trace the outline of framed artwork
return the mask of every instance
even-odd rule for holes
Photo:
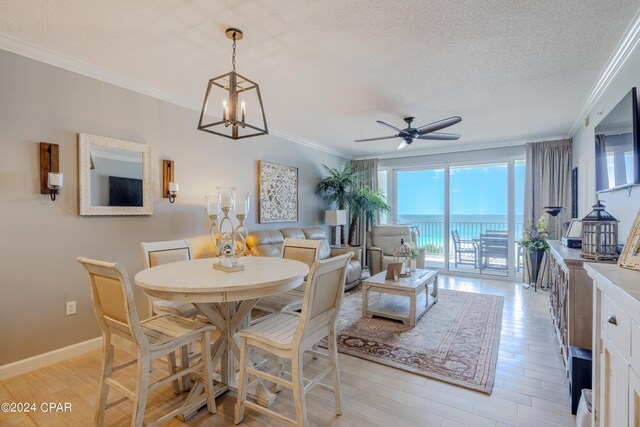
[[[640,211],[639,209],[633,224],[621,255],[618,261],[618,265],[622,267],[640,271]]]
[[[294,167],[278,165],[262,161],[258,161],[258,167],[259,219],[259,223],[290,222],[298,222],[298,169]]]

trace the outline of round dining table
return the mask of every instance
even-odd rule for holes
[[[302,284],[310,268],[300,261],[271,257],[248,257],[239,258],[239,264],[245,267],[243,271],[229,272],[214,269],[213,264],[218,262],[217,258],[198,259],[164,264],[143,270],[136,274],[134,278],[136,285],[142,288],[146,294],[160,299],[193,303],[211,323],[215,325],[221,333],[212,346],[212,366],[220,365],[220,372],[215,389],[216,397],[230,389],[237,390],[237,379],[236,366],[240,356],[240,350],[233,333],[240,328],[248,326],[251,310],[260,297],[281,293],[293,289]],[[261,383],[257,383],[256,388],[251,395],[259,404],[269,407],[275,400],[275,396],[266,389]],[[203,391],[202,383],[198,382],[191,390],[188,399],[197,399]],[[255,354],[250,358],[258,365],[265,363]],[[183,414],[180,418],[186,419],[195,412]]]

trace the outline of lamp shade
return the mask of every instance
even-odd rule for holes
[[[346,225],[347,223],[347,219],[346,210],[325,210],[325,225],[335,226]]]

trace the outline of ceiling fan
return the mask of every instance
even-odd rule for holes
[[[398,147],[399,150],[411,144],[415,139],[426,140],[457,140],[462,136],[458,134],[436,132],[439,130],[449,127],[458,123],[462,120],[460,116],[454,116],[415,128],[411,127],[414,117],[408,117],[404,118],[408,128],[401,129],[386,123],[378,120],[377,123],[397,131],[397,135],[382,137],[355,140],[355,142],[363,142],[398,138],[402,138],[402,141]]]

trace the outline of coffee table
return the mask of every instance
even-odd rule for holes
[[[438,271],[419,269],[407,277],[400,277],[397,282],[392,279],[385,279],[386,271],[381,272],[362,281],[362,317],[370,317],[377,316],[401,321],[411,327],[415,327],[416,323],[438,299]],[[377,293],[379,295],[371,295]]]

